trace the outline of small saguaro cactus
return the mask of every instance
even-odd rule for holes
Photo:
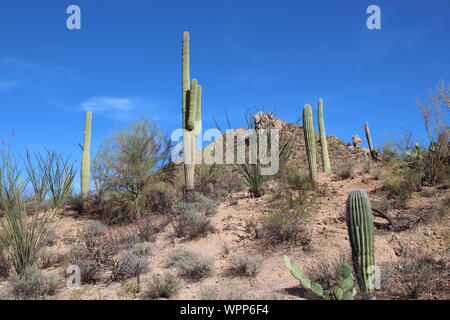
[[[350,192],[347,200],[346,209],[346,218],[348,229],[350,244],[351,244],[353,265],[358,282],[362,292],[366,294],[372,294],[374,291],[374,267],[375,269],[374,252],[373,221],[371,210],[370,201],[365,191],[360,189],[355,189]]]
[[[91,132],[92,112],[87,112],[86,117],[85,127],[84,134],[84,139],[83,152],[81,166],[81,191],[82,199],[87,199],[89,193],[90,181],[90,154]]]
[[[322,158],[323,172],[326,172],[324,173],[330,172],[330,163],[328,153],[327,142],[324,123],[323,116],[323,100],[319,98],[318,107],[318,122],[320,135],[320,139]]]
[[[315,134],[313,122],[313,118],[311,106],[308,104],[306,104],[303,109],[303,126],[305,143],[308,163],[309,167],[311,183],[315,184],[316,180],[317,171],[316,164],[316,157],[315,138]]]
[[[185,174],[186,201],[194,201],[195,156],[195,137],[199,135],[201,131],[201,102],[202,88],[194,78],[190,83],[189,49],[189,33],[185,31],[183,35],[182,54],[182,109],[183,141],[183,155]]]

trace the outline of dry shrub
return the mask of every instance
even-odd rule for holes
[[[263,260],[262,256],[258,255],[250,255],[246,253],[242,253],[234,256],[230,258],[229,262],[228,273],[231,276],[238,276],[255,277],[259,273],[262,266]]]
[[[35,266],[27,266],[22,274],[22,275],[13,274],[8,279],[8,285],[10,289],[10,293],[13,298],[18,300],[39,299],[49,296],[55,295],[58,287],[62,280],[58,276],[52,275],[43,275],[39,269]]]
[[[194,238],[200,236],[205,235],[210,232],[212,233],[216,232],[214,227],[204,213],[189,211],[182,213],[176,215],[171,222],[177,237],[183,237]]]
[[[170,256],[170,263],[180,271],[180,275],[185,278],[195,281],[197,281],[205,277],[212,272],[214,265],[214,260],[208,257],[204,257],[195,253],[183,249],[179,249],[174,251]]]
[[[181,279],[174,275],[169,272],[167,272],[161,275],[153,275],[151,279],[147,282],[146,287],[145,295],[149,298],[156,298],[160,297],[169,298],[175,294],[181,287]]]
[[[429,292],[435,278],[439,277],[439,274],[434,270],[437,263],[432,257],[417,250],[412,250],[409,248],[403,248],[399,263],[386,263],[381,266],[382,270],[381,274],[382,278],[381,284],[382,290],[392,298],[401,299],[419,299],[425,294]]]
[[[355,165],[356,167],[355,161],[348,159],[342,163],[336,166],[334,170],[334,172],[339,178],[344,179],[353,178],[355,174]]]

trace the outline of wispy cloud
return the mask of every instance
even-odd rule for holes
[[[90,111],[95,113],[108,112],[120,112],[129,111],[133,109],[136,105],[136,101],[134,99],[128,98],[101,97],[93,97],[84,102],[80,106],[80,108],[85,111]]]
[[[0,82],[0,91],[5,91],[13,89],[19,86],[20,82],[15,80],[11,81],[4,81]]]
[[[77,109],[87,112],[89,111],[95,114],[103,115],[121,121],[129,121],[136,115],[144,113],[149,110],[153,110],[154,104],[143,98],[129,97],[92,97],[78,105]],[[151,118],[155,119],[159,118],[153,115]]]

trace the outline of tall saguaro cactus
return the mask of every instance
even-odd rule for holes
[[[369,199],[365,191],[360,189],[355,189],[350,192],[347,200],[346,209],[346,218],[349,236],[352,252],[352,258],[355,272],[361,289],[363,293],[370,294],[374,293],[374,276],[373,274],[375,265],[374,258],[374,247],[373,226],[373,222],[370,203]]]
[[[303,109],[303,126],[305,142],[308,163],[309,167],[311,182],[315,185],[317,173],[316,162],[315,136],[312,111],[310,104],[306,104]]]
[[[199,135],[201,131],[201,102],[202,88],[194,78],[190,83],[189,47],[189,33],[185,31],[183,35],[182,52],[182,107],[183,143],[183,152],[185,175],[186,201],[194,201],[195,163],[195,137]]]
[[[83,152],[81,166],[81,194],[84,201],[88,197],[90,184],[90,154],[91,134],[92,113],[87,111],[86,117],[85,127],[84,134],[84,139]]]
[[[322,153],[322,158],[323,172],[330,172],[330,163],[328,153],[327,143],[325,129],[323,117],[323,100],[319,98],[318,107],[318,121],[320,136],[321,149]]]

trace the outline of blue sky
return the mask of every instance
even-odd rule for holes
[[[191,78],[198,78],[203,87],[203,127],[214,127],[212,116],[222,119],[227,107],[234,127],[243,127],[245,109],[264,106],[268,112],[276,108],[278,117],[286,121],[294,122],[300,117],[303,104],[312,104],[315,115],[319,97],[324,99],[326,131],[348,142],[354,133],[364,138],[363,123],[369,122],[374,143],[378,144],[385,134],[399,130],[402,125],[412,129],[419,138],[424,137],[421,117],[414,100],[416,96],[423,98],[441,80],[449,81],[450,71],[450,18],[450,0],[421,1],[399,0],[299,1],[232,0],[224,1],[70,0],[41,1],[5,0],[0,5],[0,139],[7,138],[13,131],[12,145],[14,150],[22,151],[25,146],[35,151],[51,149],[78,159],[82,154],[77,142],[82,142],[85,110],[93,111],[92,152],[116,128],[124,127],[132,119],[146,116],[169,133],[181,125],[181,39],[185,29],[191,33]],[[66,7],[76,3],[81,9],[81,30],[68,30],[66,26]],[[381,30],[366,29],[366,7],[376,3],[381,9]]]

